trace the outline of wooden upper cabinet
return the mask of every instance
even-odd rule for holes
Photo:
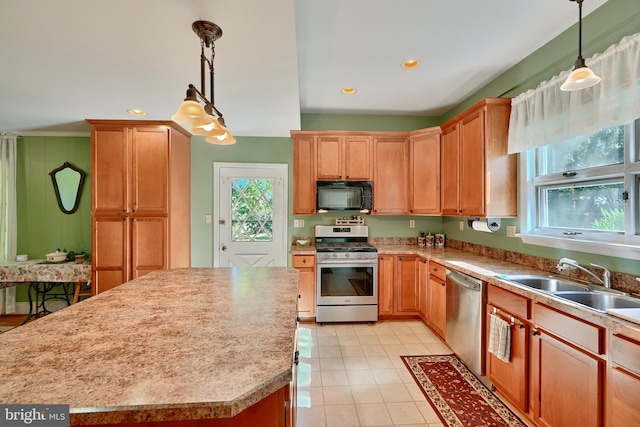
[[[316,154],[315,150],[316,140],[315,136],[292,131],[293,145],[293,189],[294,193],[293,202],[293,215],[314,215],[316,212],[316,171],[315,164]]]
[[[409,196],[409,213],[413,215],[439,215],[441,211],[441,141],[439,128],[432,128],[410,134],[410,163]]]
[[[458,215],[460,210],[459,205],[459,153],[460,125],[456,123],[442,131],[442,150],[441,165],[442,187],[442,215]]]
[[[487,217],[513,217],[517,215],[516,154],[509,155],[507,149],[507,141],[511,100],[507,98],[486,98],[442,125],[443,150],[442,159],[442,215],[451,215]]]
[[[318,136],[316,144],[316,178],[319,180],[339,180],[343,179],[344,162],[343,145],[343,138],[338,136]]]
[[[408,213],[409,163],[409,141],[405,135],[398,136],[376,137],[374,141],[373,215],[402,215]]]
[[[127,212],[129,208],[128,195],[129,186],[127,177],[129,168],[128,151],[129,142],[128,129],[120,127],[104,126],[93,126],[91,131],[92,149],[92,192],[92,212],[100,214],[122,214]]]
[[[361,180],[366,181],[371,180],[372,172],[372,154],[373,154],[371,138],[368,136],[345,136],[344,141],[345,158],[344,175],[344,179],[349,180]]]
[[[369,136],[347,135],[323,135],[317,137],[316,148],[316,176],[317,180],[371,180],[371,139]]]
[[[149,127],[138,127],[131,129],[131,154],[132,165],[131,169],[132,175],[131,203],[130,208],[133,213],[144,215],[160,215],[168,213],[169,161],[169,130],[165,128]]]
[[[168,211],[169,189],[168,183],[169,169],[169,129],[165,126],[152,126],[124,127],[120,125],[99,124],[92,126],[92,172],[94,176],[92,180],[92,210],[95,215],[120,215],[125,214],[166,215]]]

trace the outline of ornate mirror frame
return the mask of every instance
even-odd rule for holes
[[[84,171],[74,166],[66,161],[64,164],[50,172],[58,205],[61,211],[66,214],[71,214],[77,211],[86,175]],[[73,176],[68,176],[67,168],[79,175],[77,179]],[[70,201],[73,201],[73,207],[70,206]]]

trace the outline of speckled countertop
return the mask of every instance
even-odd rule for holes
[[[70,404],[71,425],[232,417],[291,382],[299,272],[283,267],[264,268],[220,268],[180,269],[154,272],[52,314],[0,335],[0,402],[4,404]]]
[[[541,303],[573,316],[606,328],[613,333],[621,333],[640,341],[640,325],[617,317],[586,308],[558,298],[544,292],[535,290],[529,287],[508,282],[497,277],[501,275],[532,274],[554,274],[553,272],[547,271],[510,262],[458,249],[449,248],[421,247],[409,244],[381,244],[373,243],[380,255],[414,254],[441,263],[447,267],[470,275]],[[290,249],[291,254],[300,254],[296,246],[292,245]],[[304,248],[306,253],[311,248]]]

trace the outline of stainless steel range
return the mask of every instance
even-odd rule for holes
[[[377,249],[368,243],[368,227],[363,225],[344,225],[328,226],[316,225],[315,230],[315,236],[317,256],[317,274],[316,321],[320,323],[327,322],[375,322],[378,318],[378,292],[377,285],[378,263]]]

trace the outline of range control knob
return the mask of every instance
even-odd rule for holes
[[[345,258],[349,258],[350,256],[350,254],[349,253],[345,253]]]

